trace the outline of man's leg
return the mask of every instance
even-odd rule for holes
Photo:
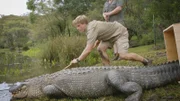
[[[119,58],[120,57],[123,61],[123,59],[126,60],[138,61],[142,63],[146,66],[146,65],[150,64],[150,61],[149,61],[143,57],[135,53],[128,53],[129,44],[128,41],[126,41],[120,38],[121,39],[118,39],[116,43],[118,47]]]
[[[111,45],[107,42],[103,42],[101,41],[98,47],[97,48],[97,49],[100,54],[102,61],[103,65],[110,65],[109,57],[108,56],[106,52],[106,51],[109,47]]]
[[[112,60],[114,61],[119,59],[118,49],[116,44],[114,44],[113,47],[114,52],[114,56]]]
[[[146,59],[143,57],[135,53],[119,53],[120,58],[126,60],[130,60],[135,61],[144,62]]]
[[[146,58],[143,57],[135,53],[120,53],[119,55],[121,59],[127,60],[138,61],[142,63],[143,63],[144,66],[146,66],[152,63],[151,62],[151,61],[146,59]]]

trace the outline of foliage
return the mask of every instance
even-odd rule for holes
[[[41,56],[41,54],[40,54],[42,50],[40,50],[44,47],[42,46],[35,46],[37,47],[33,47],[29,50],[22,52],[23,55],[26,56],[34,58],[40,58]]]
[[[103,7],[105,0],[98,0],[96,1],[91,3],[91,7],[88,11],[88,12],[84,14],[88,14],[87,15],[90,19],[91,20],[99,20],[104,21],[102,14],[103,10]],[[97,5],[98,5],[98,6],[97,7]]]
[[[125,14],[124,21],[125,19],[125,25],[128,29],[129,31],[130,41],[132,36],[137,36],[137,42],[149,33],[156,35],[156,37],[151,37],[153,41],[146,42],[144,43],[148,43],[150,42],[151,44],[157,40],[163,40],[163,36],[162,32],[165,28],[173,23],[179,22],[178,15],[179,17],[179,12],[177,8],[179,8],[177,0],[173,1],[164,0],[162,4],[160,1],[152,0],[154,1],[144,0],[125,0],[124,6]],[[76,1],[72,0],[30,0],[26,3],[29,8],[29,9],[38,14],[43,14],[44,16],[43,17],[48,21],[46,21],[49,25],[47,28],[50,30],[47,32],[52,34],[45,34],[49,37],[55,37],[61,33],[61,35],[66,35],[67,33],[70,37],[72,34],[77,35],[78,35],[71,26],[72,19],[74,19],[77,15],[84,14],[88,15],[91,20],[95,19],[96,20],[104,20],[102,16],[102,11],[105,0],[104,1],[86,0],[80,0]],[[48,19],[52,17],[51,21]],[[172,11],[170,15],[169,11]],[[138,44],[133,46],[136,46],[140,43],[136,43]],[[159,5],[160,7],[162,9],[159,9]],[[58,18],[58,19],[54,19],[54,18]],[[46,30],[46,28],[42,29]],[[33,15],[32,13],[30,16]],[[59,31],[57,30],[62,29]],[[61,20],[59,20],[60,17]],[[43,22],[46,20],[42,21]],[[39,22],[38,20],[37,23]],[[146,40],[142,41],[143,42]]]
[[[179,3],[180,5],[179,0],[162,0],[164,1],[158,0],[152,0],[152,3],[151,3],[149,11],[150,11],[149,14],[150,15],[154,14],[156,17],[158,19],[156,23],[159,28],[162,29],[163,29],[174,23],[176,23],[180,22],[179,15],[180,17],[179,5]]]
[[[42,60],[45,62],[49,62],[53,64],[53,65],[57,65],[57,64],[63,67],[68,64],[69,64],[71,60],[79,56],[83,50],[85,46],[86,42],[86,38],[84,37],[58,37],[51,41],[47,43],[49,44],[47,44],[42,52]],[[99,62],[100,62],[100,60],[98,52],[95,50],[87,57],[88,58],[79,63],[82,66],[88,66],[96,64]],[[72,40],[74,41],[69,41]]]
[[[70,62],[73,58],[78,56],[82,52],[84,47],[85,47],[85,43],[86,43],[83,37],[56,37],[56,38],[48,43],[43,51],[42,58],[44,61],[48,61],[52,63],[53,61],[55,62],[59,62],[61,64],[66,64]],[[71,41],[72,40],[74,41]]]
[[[179,4],[178,0],[168,1],[170,0],[163,0],[165,1],[157,0],[151,0],[153,1],[145,0],[126,0],[125,5],[125,23],[128,28],[131,29],[130,32],[130,37],[133,35],[138,36],[138,40],[141,39],[143,34],[150,33],[155,33],[157,37],[154,37],[154,41],[157,40],[163,40],[163,35],[162,33],[164,29],[171,25],[171,24],[180,22],[179,18],[180,14],[178,8],[179,8]],[[156,38],[158,39],[155,39]]]
[[[72,17],[73,19],[78,15],[87,13],[88,10],[93,8],[92,7],[91,2],[93,2],[96,0],[80,0],[76,1],[72,0],[37,0],[28,0],[27,4],[28,8],[28,9],[32,11],[30,14],[30,18],[31,22],[36,22],[33,20],[38,19],[36,14],[35,16],[35,13],[37,13],[41,15],[45,15],[44,17],[50,25],[48,26],[50,29],[51,35],[57,34],[57,32],[60,34],[68,34],[69,36],[71,35],[71,31],[70,26],[71,28]],[[55,36],[51,36],[49,37],[53,37]],[[59,29],[60,31],[60,32],[58,31]],[[77,6],[74,6],[75,5]]]
[[[91,2],[96,0],[75,0],[77,1],[73,0],[54,0],[56,5],[59,5],[57,8],[59,12],[63,14],[63,15],[67,17],[70,16],[74,18],[75,17],[81,14],[82,14],[86,13],[91,6]]]
[[[17,47],[19,48],[25,46],[29,39],[28,37],[29,31],[28,27],[28,23],[26,19],[26,18],[19,17],[15,16],[4,16],[4,17],[0,19],[2,23],[2,27],[0,35],[1,36],[0,39],[2,43],[3,46],[8,48],[15,49]]]
[[[154,37],[152,33],[147,33],[149,34],[144,34],[142,37],[142,38],[139,43],[139,45],[149,45],[153,43],[155,41],[153,39]]]
[[[37,20],[36,14],[33,13],[35,12],[31,12],[29,15],[30,22],[33,24],[34,22],[35,24],[36,18]]]
[[[105,0],[99,0],[101,1],[95,0],[57,0],[28,0],[26,4],[28,9],[32,11],[29,15],[29,20],[31,23],[31,27],[22,30],[30,30],[31,40],[33,42],[42,42],[50,40],[60,35],[65,35],[72,36],[81,35],[72,27],[71,22],[77,15],[84,14],[88,15],[91,20],[95,19],[96,20],[104,20],[102,16],[102,11]],[[124,17],[125,25],[129,31],[130,41],[133,36],[137,36],[137,41],[141,40],[149,34],[154,34],[155,36],[150,38],[154,41],[149,41],[152,43],[158,40],[163,41],[163,33],[162,35],[163,30],[172,24],[180,21],[178,17],[179,17],[180,13],[178,9],[179,8],[179,4],[178,0],[168,1],[170,0],[165,0],[162,2],[159,0],[151,0],[153,1],[145,0],[126,0],[123,7],[125,11]],[[27,18],[11,16],[7,17],[3,15],[0,21],[0,48],[17,46],[25,46],[18,43],[13,42],[14,38],[12,32],[23,33],[26,31],[20,31],[21,25],[19,24],[26,23],[27,25]],[[10,29],[8,27],[10,23],[19,23],[18,26],[13,26],[16,28]],[[24,41],[28,39],[24,38],[19,38],[23,35],[18,34],[19,35],[16,40],[20,40]],[[19,22],[17,21],[12,21],[12,17],[14,19],[24,19]],[[139,43],[134,43],[133,44],[138,47]],[[144,39],[143,43],[150,43],[145,41]],[[25,43],[27,42],[23,42],[23,44]],[[4,36],[6,39],[5,41]]]
[[[64,35],[66,28],[65,29],[66,22],[64,22],[64,21],[60,16],[59,14],[53,13],[54,14],[49,15],[51,14],[42,16],[36,16],[36,23],[31,24],[30,29],[31,29],[30,31],[31,35],[30,33],[31,36],[30,36],[33,42],[37,43],[41,42],[39,43],[47,41],[52,38],[52,39],[60,35]]]

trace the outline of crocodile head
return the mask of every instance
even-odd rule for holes
[[[12,99],[16,99],[29,98],[35,98],[43,95],[42,91],[41,91],[40,87],[37,86],[39,85],[33,85],[27,82],[22,82],[18,85],[15,85],[10,88],[9,91],[10,92],[12,93]]]
[[[9,92],[13,93],[12,94],[12,98],[24,98],[28,96],[28,83],[24,83],[26,82],[22,83],[21,83],[17,85],[12,86],[9,90]]]

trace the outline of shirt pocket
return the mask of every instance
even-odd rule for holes
[[[104,6],[103,12],[108,12],[109,10],[109,5],[106,3]]]
[[[117,7],[117,6],[116,2],[112,2],[110,6],[110,9],[113,10]]]

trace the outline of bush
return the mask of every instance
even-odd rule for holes
[[[44,62],[50,62],[52,64],[57,65],[57,64],[62,67],[64,67],[68,64],[69,64],[71,60],[78,57],[82,52],[85,47],[86,43],[86,37],[84,36],[77,36],[69,37],[65,36],[61,37],[60,36],[56,38],[49,42],[48,42],[46,46],[42,52],[42,58]],[[80,66],[87,66],[94,65],[98,63],[99,63],[100,59],[99,53],[95,50],[93,50],[88,57],[84,60],[80,62]]]
[[[84,48],[86,43],[86,38],[84,37],[59,37],[61,36],[57,37],[51,41],[47,43],[47,45],[43,51],[42,54],[42,59],[45,61],[49,61],[51,63],[58,62],[62,65],[69,63],[72,59],[78,57],[80,55]]]
[[[24,46],[23,49],[23,51],[25,51],[29,50],[29,47],[28,46]]]
[[[139,42],[140,45],[149,45],[153,43],[154,42],[153,38],[154,40],[154,35],[151,33],[147,33],[149,34],[143,34],[142,38]]]

